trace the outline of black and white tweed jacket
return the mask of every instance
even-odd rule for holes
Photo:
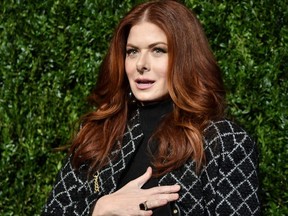
[[[260,203],[258,195],[258,177],[257,170],[258,156],[255,144],[244,130],[228,120],[221,120],[223,121],[213,122],[205,129],[204,137],[206,158],[207,162],[200,175],[196,175],[194,171],[195,162],[189,161],[179,169],[167,174],[159,179],[159,185],[168,185],[177,184],[181,185],[180,198],[176,203],[180,210],[182,215],[239,215],[243,216],[260,215]],[[91,214],[94,205],[98,198],[106,194],[112,193],[116,190],[117,184],[122,172],[125,168],[143,137],[139,121],[139,111],[129,121],[124,137],[122,149],[118,150],[119,157],[115,160],[111,161],[109,165],[100,171],[99,177],[100,191],[95,193],[93,179],[88,180],[86,174],[80,170],[77,171],[72,168],[69,157],[59,173],[56,182],[48,200],[43,209],[42,215],[77,215],[82,216]]]

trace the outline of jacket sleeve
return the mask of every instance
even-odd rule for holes
[[[226,122],[227,126],[224,133],[221,133],[220,143],[222,151],[219,162],[218,178],[216,193],[216,207],[215,211],[216,215],[243,215],[247,216],[254,215],[260,215],[260,204],[258,192],[259,188],[258,175],[258,155],[256,143],[252,141],[246,132],[236,125],[230,122]]]
[[[92,187],[92,182],[87,180],[86,175],[84,178],[84,173],[81,174],[79,171],[75,171],[72,167],[70,157],[67,161],[63,167],[58,174],[55,184],[51,192],[47,202],[44,207],[41,216],[59,215],[70,216],[79,215],[83,216],[89,215],[98,197],[97,193],[94,193]]]

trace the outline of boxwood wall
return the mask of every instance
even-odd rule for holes
[[[39,215],[48,195],[66,152],[54,149],[68,144],[76,120],[89,109],[85,99],[97,79],[97,70],[106,50],[114,28],[119,20],[138,1],[128,0],[119,1],[115,0],[48,0],[44,1],[12,0],[3,0],[0,4],[0,155],[0,215]],[[264,215],[288,215],[288,125],[288,13],[288,2],[281,0],[261,0],[257,1],[243,0],[185,0],[184,3],[198,14],[204,26],[214,52],[222,69],[228,93],[229,114],[251,134],[258,144],[260,155],[261,194]]]

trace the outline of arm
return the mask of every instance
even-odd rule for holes
[[[89,215],[90,210],[95,203],[98,198],[98,194],[93,193],[93,189],[91,185],[87,179],[78,172],[73,169],[69,158],[60,171],[57,177],[56,182],[46,204],[43,209],[42,216],[55,215],[65,215],[69,216],[74,215]]]
[[[258,171],[258,154],[256,145],[250,138],[244,130],[230,123],[230,131],[227,133],[221,133],[221,143],[223,151],[219,163],[219,180],[217,184],[216,199],[216,215],[260,215],[260,203],[258,194],[259,186],[257,169]]]

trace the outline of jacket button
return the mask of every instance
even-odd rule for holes
[[[171,206],[171,215],[174,216],[180,216],[181,214],[179,207],[176,203],[173,203]]]

